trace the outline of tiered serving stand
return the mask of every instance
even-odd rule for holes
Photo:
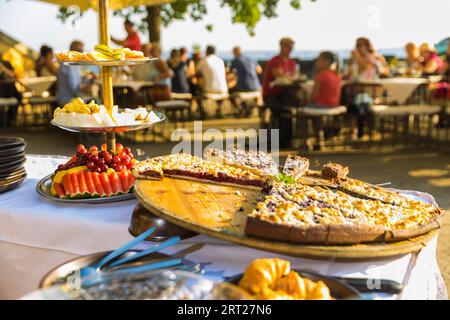
[[[57,61],[61,64],[76,66],[100,66],[102,87],[103,103],[107,110],[111,110],[114,106],[113,95],[113,84],[112,79],[113,67],[139,65],[139,64],[150,63],[157,58],[141,58],[143,59],[129,60],[105,61]],[[109,150],[116,151],[116,133],[121,133],[146,129],[150,128],[154,124],[166,120],[165,114],[159,113],[155,113],[159,117],[159,121],[143,122],[132,125],[113,126],[105,127],[77,127],[67,126],[56,124],[52,119],[51,124],[67,131],[81,133],[101,133],[105,135],[106,143]],[[36,189],[39,194],[47,198],[58,201],[89,203],[98,203],[125,200],[129,199],[130,195],[122,195],[105,198],[101,198],[66,200],[55,197],[50,194],[51,178],[51,174],[39,182]],[[98,0],[99,29],[100,43],[108,46],[110,45],[109,22],[108,12],[109,12],[109,0]]]
[[[142,58],[144,59],[130,60],[104,61],[69,61],[58,61],[59,63],[68,65],[79,66],[99,66],[101,71],[101,76],[103,99],[103,103],[107,110],[111,110],[114,106],[113,95],[113,86],[112,77],[113,67],[135,65],[149,63],[157,59],[155,58]],[[96,133],[103,133],[106,137],[106,142],[109,150],[115,151],[116,145],[116,133],[134,131],[149,128],[154,124],[165,120],[167,118],[162,114],[157,112],[157,114],[161,121],[153,122],[144,122],[134,125],[103,127],[74,127],[58,125],[52,121],[52,124],[64,130],[73,132]],[[110,46],[109,21],[108,13],[109,11],[109,0],[98,0],[99,4],[98,8],[100,44]]]

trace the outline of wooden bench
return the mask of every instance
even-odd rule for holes
[[[216,115],[218,118],[222,118],[223,116],[222,110],[223,104],[226,100],[229,100],[230,96],[228,93],[204,93],[199,97],[197,97],[197,101],[199,109],[200,117],[202,120],[206,118],[206,113],[204,105],[205,101],[214,101],[217,107],[216,110]]]
[[[316,140],[316,145],[320,145],[323,141],[325,139],[323,130],[324,124],[330,124],[333,128],[337,124],[342,128],[344,121],[343,117],[347,112],[347,108],[344,106],[337,106],[339,107],[329,108],[301,107],[296,109],[297,122],[298,130],[300,130],[300,148],[304,150],[308,148],[307,145],[309,121],[311,121],[315,132],[315,136]]]
[[[417,104],[415,105],[401,105],[397,106],[379,105],[374,105],[369,107],[369,110],[373,115],[375,119],[375,124],[380,132],[382,141],[385,139],[387,129],[391,129],[393,136],[393,142],[397,142],[399,137],[401,136],[405,142],[410,138],[411,133],[417,137],[422,136],[422,132],[425,132],[427,138],[431,138],[433,133],[433,117],[441,112],[442,108],[441,106],[422,104]],[[411,123],[413,124],[411,129]]]
[[[262,95],[261,91],[251,91],[247,92],[236,92],[231,95],[230,99],[234,107],[234,112],[237,117],[246,117],[251,116],[253,111],[254,107],[258,107],[258,106],[262,100]]]

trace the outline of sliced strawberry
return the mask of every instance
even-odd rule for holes
[[[92,173],[88,171],[87,171],[85,172],[84,173],[84,179],[86,183],[87,189],[89,193],[89,194],[94,195],[99,193],[96,190],[95,185],[92,178]]]
[[[74,174],[78,175],[77,176],[79,184],[80,192],[81,194],[90,193],[87,187],[84,175],[84,171],[80,171]]]
[[[89,172],[91,176],[96,190],[98,195],[101,196],[105,196],[105,192],[100,179],[100,174],[96,172]]]
[[[106,196],[110,196],[112,193],[111,183],[110,182],[107,173],[104,172],[100,174],[100,180],[104,190]]]
[[[59,183],[54,183],[54,185],[53,186],[57,194],[60,198],[64,198],[66,195],[66,193],[63,185]]]
[[[74,192],[73,185],[71,181],[70,176],[71,175],[67,174],[62,178],[62,182],[65,190],[65,195],[68,196],[74,194]]]
[[[118,192],[122,192],[122,187],[117,172],[113,172],[108,175],[108,176],[110,184],[112,191],[113,194],[117,194]]]

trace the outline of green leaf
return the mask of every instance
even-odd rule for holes
[[[296,181],[295,181],[294,177],[290,176],[285,176],[284,179],[284,183],[287,184],[295,184]]]
[[[221,7],[230,9],[232,23],[240,24],[244,25],[251,36],[255,36],[255,29],[257,25],[263,17],[270,19],[277,17],[277,9],[282,0],[216,0]],[[208,14],[207,5],[208,0],[177,0],[170,3],[160,5],[161,24],[165,27],[169,25],[174,21],[184,21],[188,18],[194,21],[202,20]],[[129,18],[135,22],[140,22],[135,26],[141,31],[149,30],[147,20],[148,11],[146,6],[136,6],[113,11],[114,16]],[[69,22],[75,23],[84,13],[68,8],[61,7],[56,17],[64,23]],[[301,9],[301,0],[290,0],[291,7],[295,10]],[[212,32],[213,25],[209,24],[205,27]],[[313,2],[317,0],[309,0]]]

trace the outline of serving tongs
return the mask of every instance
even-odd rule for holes
[[[180,241],[180,237],[173,237],[156,246],[150,248],[136,253],[124,258],[118,260],[108,265],[111,261],[120,256],[146,239],[149,235],[155,231],[155,226],[148,230],[137,237],[104,257],[98,262],[80,269],[79,274],[81,287],[88,287],[104,281],[108,281],[154,270],[179,266],[183,263],[182,258],[187,254],[200,249],[204,246],[200,244],[193,245],[174,254],[161,259],[153,259],[146,263],[138,261],[139,259],[174,245]]]

